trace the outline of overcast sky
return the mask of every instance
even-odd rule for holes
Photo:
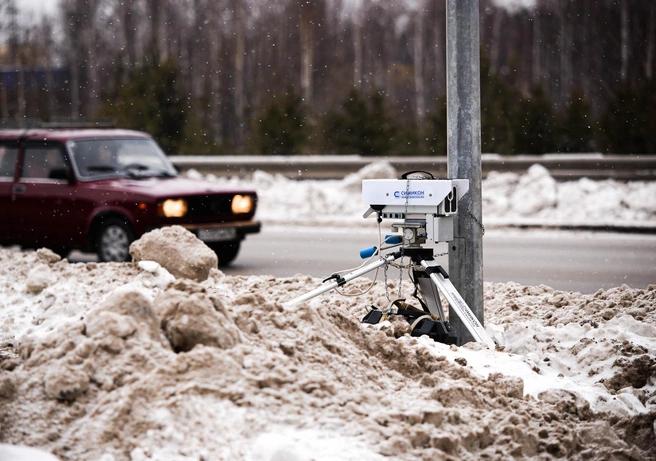
[[[45,13],[49,14],[53,14],[56,10],[59,0],[20,0],[16,2],[16,3],[21,13],[27,15],[33,15],[37,16]],[[33,19],[37,19],[36,17]]]

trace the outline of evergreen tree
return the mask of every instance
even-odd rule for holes
[[[645,83],[633,91],[627,84],[616,91],[600,121],[600,145],[603,152],[612,153],[640,154],[656,152],[656,81],[652,80]]]
[[[433,133],[425,134],[421,140],[419,135],[428,130],[427,126],[422,127],[418,127],[415,118],[409,118],[406,124],[395,124],[394,135],[390,140],[391,144],[390,150],[391,154],[396,155],[420,156],[429,154],[428,142]]]
[[[368,102],[357,90],[352,90],[344,102],[342,111],[332,111],[326,116],[325,131],[326,143],[330,146],[339,154],[355,154],[368,156],[375,155],[383,156],[393,153],[398,129],[387,114],[382,94],[378,92],[374,93]]]
[[[482,58],[481,67],[481,81],[481,148],[483,152],[496,153],[507,155],[515,152],[516,132],[518,128],[520,112],[519,105],[521,98],[519,93],[513,85],[502,80],[498,75],[490,74],[488,61]]]
[[[185,99],[178,83],[180,72],[178,65],[174,61],[170,60],[160,64],[147,63],[142,67],[132,72],[126,84],[119,87],[114,97],[105,100],[101,111],[102,115],[114,117],[121,127],[148,132],[156,139],[164,151],[170,155],[178,153],[184,134],[187,117],[185,107]]]
[[[515,141],[514,152],[524,154],[541,154],[557,151],[558,128],[559,124],[551,103],[542,86],[533,86],[530,97],[520,100],[519,111],[514,117],[515,129]]]
[[[575,90],[572,94],[568,102],[565,114],[561,122],[558,145],[558,152],[590,152],[594,150],[594,139],[593,124],[590,105],[585,99],[581,90]]]
[[[194,110],[201,104],[197,102],[191,106],[186,122],[183,138],[180,143],[180,154],[203,155],[221,155],[225,149],[224,145],[217,143],[211,129],[198,114],[201,110]]]
[[[431,155],[447,156],[447,106],[445,97],[437,100],[435,112],[430,114],[428,118],[428,126],[426,136],[428,154]]]
[[[300,154],[307,143],[310,130],[302,97],[293,91],[289,91],[282,99],[274,99],[265,110],[261,118],[257,119],[254,123],[255,141],[255,149],[260,153],[266,155],[287,155]]]

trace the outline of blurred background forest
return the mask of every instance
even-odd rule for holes
[[[442,155],[446,153],[446,51],[445,0],[60,0],[56,15],[37,20],[20,16],[16,0],[0,0],[0,122],[42,120],[53,122],[91,117],[113,119],[121,127],[149,131],[169,154],[284,154]],[[480,0],[482,151],[507,155],[555,152],[656,153],[656,86],[654,82],[656,43],[656,1],[639,0],[532,0],[522,7],[509,6],[508,0]]]

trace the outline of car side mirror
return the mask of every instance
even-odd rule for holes
[[[71,182],[73,178],[69,169],[64,167],[60,168],[55,168],[51,169],[49,175],[49,179],[62,180],[66,181]]]

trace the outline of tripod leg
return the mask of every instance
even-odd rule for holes
[[[450,309],[453,309],[471,334],[477,341],[485,343],[490,349],[495,350],[495,343],[478,320],[449,279],[443,268],[433,261],[420,260],[420,264],[424,268],[429,276],[449,303]]]
[[[415,270],[413,272],[413,277],[418,285],[430,314],[439,317],[442,322],[446,322],[446,317],[443,310],[439,296],[439,293],[435,285],[424,270]]]
[[[335,278],[335,281],[322,286],[305,294],[283,304],[286,306],[292,306],[301,302],[308,300],[346,283],[369,272],[387,264],[392,261],[402,256],[400,252],[395,252],[389,254],[370,264],[362,267],[343,276],[331,277],[325,281]]]

